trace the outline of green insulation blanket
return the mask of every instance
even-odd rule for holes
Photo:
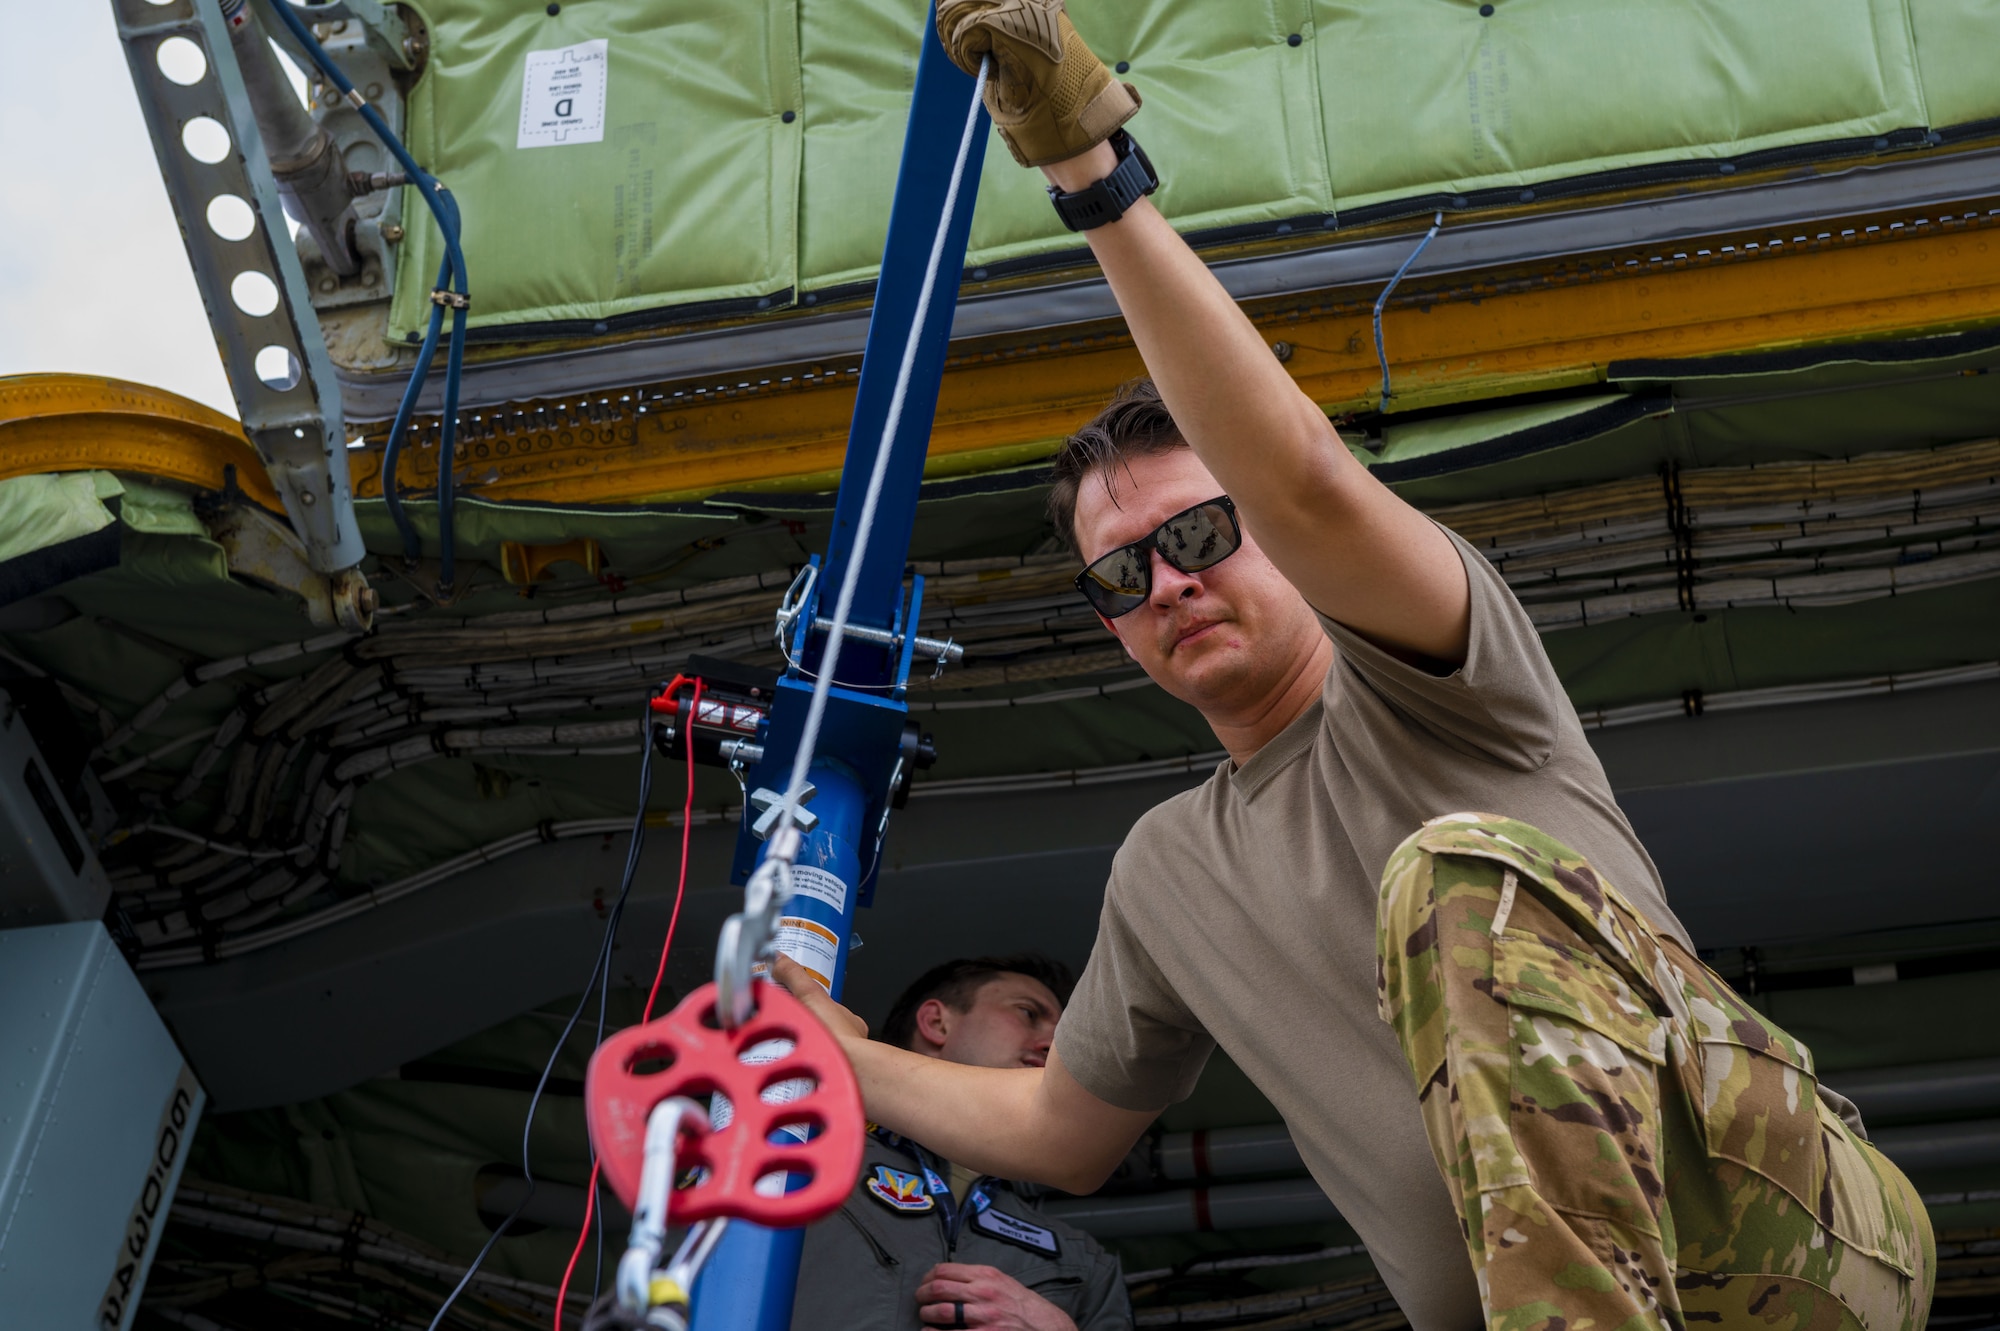
[[[1077,0],[1077,26],[1146,102],[1133,126],[1163,174],[1159,204],[1183,231],[1325,226],[1396,200],[1514,200],[1544,182],[1598,179],[1609,188],[1634,169],[1794,152],[1804,157],[1916,144],[1924,130],[2000,117],[2000,88],[1987,59],[2000,10],[1997,0],[1694,0],[1668,5],[1574,0],[1432,0],[1283,0],[1222,4],[1207,0]],[[495,5],[483,0],[416,0],[432,34],[432,57],[410,97],[409,143],[420,160],[452,186],[462,206],[476,326],[553,325],[548,331],[596,332],[593,323],[660,312],[668,320],[774,308],[873,277],[884,237],[926,6],[913,0],[602,0],[560,7]],[[1078,247],[1047,206],[1039,173],[1020,170],[997,142],[990,144],[967,264],[971,269]],[[426,319],[440,239],[412,199],[390,331],[403,338]]]
[[[104,472],[73,472],[22,476],[0,481],[0,563],[94,534],[117,520],[104,501],[119,495],[122,488],[116,478]]]

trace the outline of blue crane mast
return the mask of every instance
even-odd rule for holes
[[[888,812],[923,743],[908,722],[905,691],[914,660],[949,650],[918,639],[922,578],[905,593],[904,573],[989,126],[974,79],[951,63],[927,18],[829,548],[782,612],[790,668],[778,683],[760,757],[748,771],[747,788],[763,793],[763,813],[747,806],[735,864],[739,882],[772,850],[752,822],[774,831],[803,745],[812,744],[807,776],[812,793],[796,861],[816,886],[793,897],[775,945],[823,975],[836,1000],[842,993],[856,908],[870,898]],[[693,1292],[692,1331],[781,1331],[790,1324],[804,1230],[772,1230],[737,1221],[723,1235]],[[815,744],[807,729],[816,680],[830,676]],[[829,651],[840,588],[853,584],[839,645]]]

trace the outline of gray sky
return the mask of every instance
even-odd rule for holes
[[[52,371],[104,374],[169,389],[235,416],[235,409],[132,87],[107,0],[70,0],[36,7],[33,28],[34,59],[14,59],[0,86],[0,375]]]

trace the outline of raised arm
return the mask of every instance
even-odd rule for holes
[[[1467,645],[1469,602],[1465,571],[1455,548],[1436,526],[1374,479],[1343,445],[1323,412],[1296,386],[1261,335],[1199,258],[1147,198],[1117,220],[1084,233],[1120,305],[1145,363],[1185,439],[1230,495],[1271,561],[1317,610],[1389,648],[1453,664],[1463,662]],[[1112,171],[1117,157],[1106,143],[1080,156],[1042,168],[1052,184],[1068,192],[1083,189]]]
[[[1145,363],[1186,441],[1233,498],[1247,527],[1273,563],[1316,609],[1402,655],[1461,663],[1467,648],[1469,596],[1463,565],[1444,533],[1373,479],[1347,451],[1321,410],[1297,388],[1248,318],[1148,200],[1141,200],[1119,219],[1084,233],[1115,295]],[[1136,98],[1115,81],[1070,25],[1062,0],[938,0],[938,30],[947,51],[968,72],[993,57],[986,102],[1004,141],[1020,163],[1041,167],[1056,188],[1074,193],[1109,175],[1119,160],[1107,138],[1139,108]],[[1163,175],[1199,173],[1201,161],[1159,161]]]
[[[1070,1076],[1052,1050],[1046,1068],[992,1069],[935,1059],[868,1039],[864,1022],[836,1003],[795,963],[780,955],[772,972],[838,1037],[858,1076],[869,1119],[959,1164],[998,1177],[1044,1183],[1072,1192],[1090,1193],[1109,1176],[1158,1114],[1121,1109],[1093,1096]]]

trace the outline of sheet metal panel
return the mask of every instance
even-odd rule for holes
[[[100,923],[78,922],[0,932],[0,1307],[11,1327],[129,1329],[206,1096],[137,980]]]

